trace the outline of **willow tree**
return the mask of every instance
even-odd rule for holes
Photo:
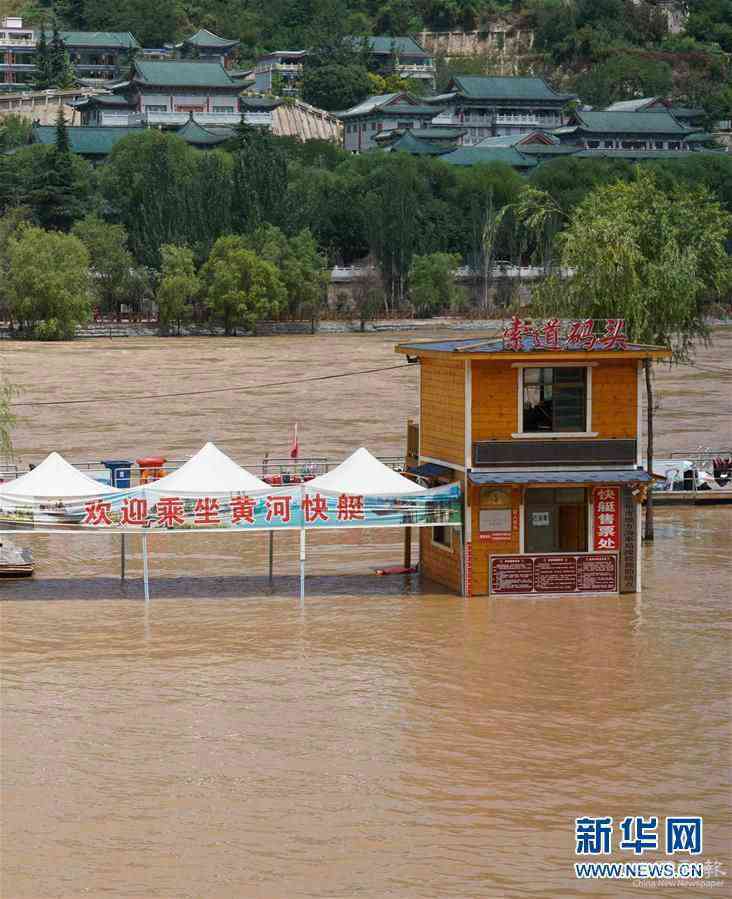
[[[672,362],[689,362],[697,341],[709,342],[709,331],[706,318],[710,304],[730,287],[730,261],[724,248],[732,226],[732,218],[707,191],[674,185],[667,193],[659,188],[652,173],[636,168],[634,179],[597,188],[573,211],[563,232],[557,237],[561,267],[574,273],[567,280],[553,274],[534,293],[534,309],[540,314],[574,317],[625,318],[628,337],[633,343],[665,345],[672,349]],[[647,403],[647,471],[653,472],[653,390],[650,361],[645,362],[645,380]],[[645,538],[653,540],[653,512],[650,492],[646,512]]]

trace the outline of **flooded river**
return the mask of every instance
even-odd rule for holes
[[[699,896],[699,889],[580,883],[573,877],[575,816],[703,815],[705,860],[715,863],[716,895],[730,895],[732,880],[729,762],[730,509],[659,508],[656,543],[644,548],[644,593],[617,599],[463,600],[414,577],[374,577],[373,567],[399,561],[401,550],[392,533],[318,535],[310,546],[308,597],[302,607],[297,597],[295,545],[277,535],[274,582],[267,581],[266,537],[151,535],[153,602],[141,603],[139,547],[131,537],[127,583],[118,582],[119,543],[109,535],[30,537],[39,565],[34,581],[0,584],[2,661],[0,897],[10,899],[92,896],[120,899],[431,897]],[[400,364],[391,347],[404,335],[376,334],[247,340],[124,340],[42,346],[5,344],[0,356],[23,401],[99,397],[93,405],[20,408],[15,447],[24,464],[56,448],[73,461],[163,452],[181,459],[210,439],[243,463],[286,453],[291,424],[298,420],[302,454],[340,458],[361,444],[386,455],[403,453],[405,420],[417,413],[416,367],[306,384],[297,378]],[[728,330],[696,358],[699,368],[659,371],[659,452],[730,443],[729,375],[732,335]],[[124,395],[161,394],[295,380],[265,391],[132,400]]]

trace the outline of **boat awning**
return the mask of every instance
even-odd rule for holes
[[[651,476],[643,469],[617,470],[576,470],[568,471],[546,470],[525,470],[493,471],[471,470],[468,474],[470,482],[476,485],[567,484],[590,484],[625,485],[633,483],[645,483],[652,480]]]
[[[408,467],[407,471],[412,474],[422,477],[438,477],[453,478],[453,470],[445,466],[434,463],[424,463],[418,466],[412,466]]]

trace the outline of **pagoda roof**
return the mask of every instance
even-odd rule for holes
[[[129,32],[85,31],[60,31],[59,35],[66,45],[70,47],[114,48],[125,49],[141,49],[140,45],[134,36]],[[52,37],[52,32],[47,31],[48,38]]]
[[[433,107],[425,105],[423,101],[419,102],[407,92],[397,92],[381,95],[372,95],[349,109],[335,114],[340,118],[349,118],[367,115],[377,111],[384,111],[397,114],[416,114],[433,116],[435,113]]]
[[[391,152],[406,152],[412,155],[439,156],[451,151],[452,148],[436,144],[413,135],[410,130],[408,130],[397,138],[387,149]]]
[[[543,78],[519,76],[461,76],[453,77],[448,86],[448,91],[469,99],[484,100],[502,100],[557,101],[566,102],[576,98],[576,94],[561,94],[554,90]]]
[[[472,146],[474,147],[461,147],[441,156],[444,161],[452,165],[465,166],[470,166],[487,163],[501,162],[516,168],[533,168],[538,164],[536,159],[524,155],[515,148],[502,146],[492,147]]]
[[[235,132],[232,128],[209,129],[201,125],[191,116],[187,123],[176,132],[176,135],[184,140],[188,143],[195,146],[214,146],[222,143],[234,136]]]
[[[682,124],[666,110],[659,109],[655,111],[628,112],[618,111],[590,111],[576,110],[572,115],[572,121],[584,132],[606,134],[615,133],[638,134],[665,134],[681,136],[690,133],[694,130]]]
[[[111,94],[86,95],[78,100],[71,101],[68,105],[77,109],[81,109],[93,106],[121,108],[127,108],[131,105],[127,99],[123,96]]]
[[[134,60],[134,82],[158,86],[173,87],[229,87],[236,90],[240,85],[230,77],[220,62],[187,61],[146,61]]]
[[[204,28],[201,28],[194,34],[184,40],[181,44],[204,49],[230,49],[238,45],[240,41],[236,39],[232,40],[220,37]]]
[[[141,126],[67,126],[70,149],[74,153],[87,156],[104,156],[109,155],[117,142],[132,133],[141,133]],[[56,125],[33,125],[33,142],[51,146],[56,144]]]

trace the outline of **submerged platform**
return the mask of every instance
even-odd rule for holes
[[[726,488],[719,490],[697,490],[661,491],[653,492],[653,506],[672,505],[694,505],[699,506],[732,504],[732,489]]]

